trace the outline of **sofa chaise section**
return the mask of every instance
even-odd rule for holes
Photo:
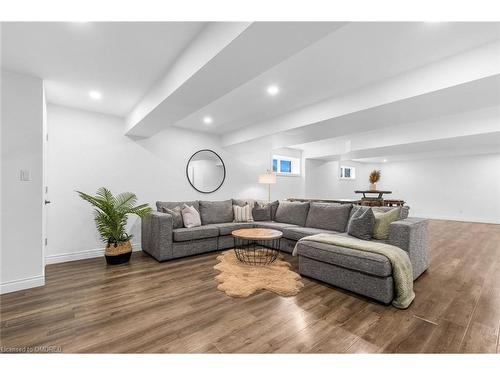
[[[387,258],[381,255],[332,245],[313,242],[306,239],[297,244],[297,253],[299,257],[299,274],[366,296],[387,304],[394,300],[394,291],[392,275],[392,268]],[[406,218],[390,224],[389,235],[387,241],[382,241],[400,248],[408,253],[413,270],[413,279],[417,278],[428,268],[427,247],[427,220],[418,218]],[[348,236],[347,232],[340,235]]]

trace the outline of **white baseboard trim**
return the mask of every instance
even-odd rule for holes
[[[45,285],[45,278],[42,274],[38,276],[30,277],[11,281],[5,282],[0,284],[0,294],[3,294],[17,291],[32,288],[41,286]]]
[[[410,217],[418,217],[430,219],[441,220],[457,221],[462,222],[483,223],[490,224],[500,224],[500,220],[493,220],[481,218],[471,217],[457,217],[449,216],[433,215],[429,215],[417,213],[418,214],[412,214],[410,208]]]
[[[87,259],[99,257],[104,257],[105,248],[96,248],[98,249],[80,250],[78,251],[65,253],[48,255],[45,256],[45,263],[46,265],[66,262]],[[132,244],[132,251],[141,251],[141,247],[139,243],[134,243],[136,244]]]

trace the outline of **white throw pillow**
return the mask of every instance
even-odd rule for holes
[[[237,205],[233,205],[234,218],[234,222],[253,222],[252,211],[251,206],[248,204],[242,207]]]
[[[189,206],[185,204],[183,205],[182,214],[184,225],[184,227],[189,228],[200,226],[201,226],[201,220],[199,212],[192,206]]]

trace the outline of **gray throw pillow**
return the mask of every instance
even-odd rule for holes
[[[173,229],[181,228],[184,227],[184,224],[182,216],[182,211],[181,207],[177,206],[172,208],[161,207],[161,211],[168,214],[172,215],[173,219]]]
[[[353,208],[355,211],[349,221],[347,230],[348,234],[354,237],[364,240],[371,240],[373,230],[375,223],[375,215],[370,207],[358,207]]]
[[[252,214],[254,221],[270,221],[271,219],[271,205],[270,203],[260,204],[256,201],[252,210]]]

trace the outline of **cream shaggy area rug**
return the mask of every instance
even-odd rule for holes
[[[304,285],[300,280],[300,275],[290,270],[291,264],[279,258],[274,262],[269,265],[263,266],[253,266],[242,263],[237,259],[233,250],[229,250],[217,257],[219,263],[213,267],[221,273],[215,277],[219,283],[218,288],[229,296],[234,297],[247,297],[259,290],[264,289],[271,291],[282,296],[292,296],[298,294]]]

